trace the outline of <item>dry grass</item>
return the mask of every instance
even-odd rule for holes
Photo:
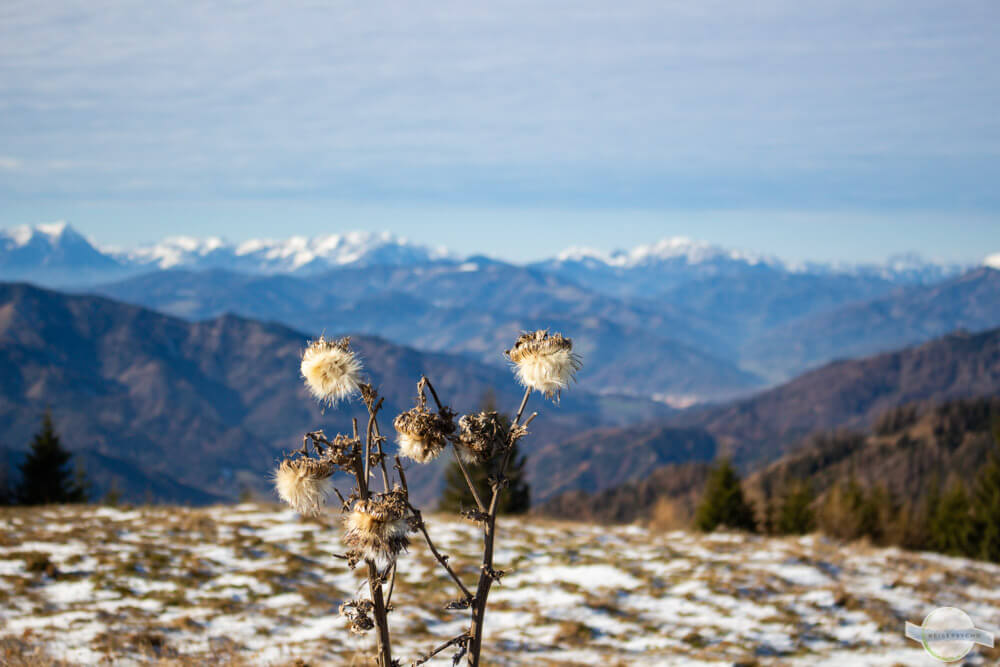
[[[930,609],[947,604],[966,609],[981,626],[996,628],[1000,619],[999,568],[987,564],[820,539],[652,532],[638,527],[597,527],[559,521],[504,519],[501,529],[508,537],[498,553],[498,565],[512,572],[495,588],[487,618],[487,649],[495,665],[680,665],[697,663],[804,665],[826,659],[847,664],[863,656],[869,665],[913,664],[923,659],[919,648],[902,640],[903,620],[919,622]],[[342,550],[335,513],[307,523],[268,505],[198,509],[151,507],[122,510],[82,506],[0,510],[0,534],[13,538],[0,548],[0,664],[16,666],[88,664],[218,665],[364,665],[372,637],[351,636],[336,609],[364,580],[331,555]],[[393,596],[394,652],[407,661],[460,630],[463,616],[443,609],[454,594],[424,544],[412,545]],[[478,529],[469,523],[429,515],[428,527],[466,581],[476,577],[478,554],[469,551]],[[980,664],[1000,655],[978,652]],[[447,652],[432,664],[450,664]]]

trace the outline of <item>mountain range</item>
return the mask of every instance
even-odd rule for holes
[[[65,444],[80,455],[99,494],[115,486],[133,500],[153,499],[192,503],[236,496],[244,486],[265,492],[273,465],[280,453],[300,447],[303,432],[323,427],[327,433],[351,432],[351,417],[363,417],[357,403],[323,411],[308,395],[298,375],[299,358],[308,336],[280,325],[257,322],[230,315],[195,323],[100,297],[63,294],[23,284],[0,284],[0,431],[10,464],[25,450],[44,410],[50,409]],[[492,390],[499,406],[515,407],[522,394],[509,369],[481,364],[465,357],[418,351],[369,336],[354,336],[352,344],[366,364],[366,374],[385,398],[385,429],[396,414],[412,406],[421,373],[431,378],[443,398],[459,411],[476,410],[483,396]],[[558,405],[537,400],[529,408],[541,414],[530,427],[535,443],[561,439],[589,427],[626,424],[667,416],[668,407],[632,397],[596,396],[577,390],[567,392]],[[408,473],[415,496],[423,502],[436,496],[445,460],[419,467]]]
[[[65,284],[82,276],[87,280],[104,279],[153,270],[177,268],[207,269],[218,268],[255,273],[315,273],[339,265],[396,264],[416,263],[451,257],[451,253],[443,248],[434,249],[411,243],[405,239],[388,233],[355,232],[325,235],[312,238],[296,236],[281,240],[255,239],[233,244],[217,237],[168,237],[159,242],[130,248],[99,247],[65,222],[32,225],[24,225],[0,231],[0,278],[29,280],[50,285]]]
[[[882,412],[901,405],[917,403],[932,405],[956,399],[1000,394],[1000,328],[977,333],[959,331],[922,344],[870,357],[832,362],[775,388],[723,405],[694,408],[668,420],[674,426],[703,429],[716,438],[720,449],[744,467],[751,467],[788,453],[802,438],[815,431],[843,428],[868,428]]]
[[[886,511],[906,505],[910,511],[955,479],[973,481],[987,461],[1000,454],[1000,427],[996,421],[1000,410],[1000,398],[989,394],[975,398],[906,404],[886,410],[874,422],[830,432],[817,432],[802,440],[784,456],[756,470],[744,480],[744,491],[756,509],[759,524],[764,525],[769,507],[773,509],[782,493],[794,485],[805,483],[813,495],[821,496],[837,484],[856,482],[867,488],[883,488],[887,494]],[[683,463],[667,463],[638,478],[597,491],[588,492],[581,487],[559,494],[532,508],[535,512],[560,518],[607,523],[627,523],[640,519],[668,520],[679,524],[693,516],[711,466],[706,460],[696,458]]]
[[[99,492],[114,486],[131,498],[197,502],[234,498],[243,488],[267,490],[267,475],[280,453],[298,447],[303,431],[320,427],[330,432],[347,432],[358,405],[322,411],[307,395],[298,376],[298,359],[308,335],[280,325],[227,315],[195,323],[99,296],[67,294],[23,284],[0,284],[0,429],[10,465],[23,453],[43,411],[50,408],[67,445],[79,454]],[[634,396],[597,395],[575,387],[557,404],[536,399],[529,406],[542,414],[532,424],[527,473],[541,502],[565,490],[601,491],[636,481],[663,465],[705,462],[724,452],[750,470],[797,449],[805,436],[817,430],[866,426],[879,414],[901,404],[1000,394],[1000,328],[977,334],[955,333],[918,346],[863,359],[830,363],[779,387],[721,405],[697,407],[676,414],[664,405]],[[416,380],[424,373],[432,378],[444,398],[460,411],[475,410],[492,388],[500,406],[514,406],[520,393],[508,368],[482,363],[461,355],[420,351],[361,334],[353,339],[373,382],[385,397],[387,419],[413,404]],[[415,467],[409,475],[417,499],[432,501],[440,487],[445,459],[432,465]]]
[[[387,232],[376,233],[359,231],[311,237],[293,236],[283,239],[251,239],[236,243],[216,237],[168,237],[158,242],[127,248],[98,245],[64,221],[0,229],[0,280],[23,279],[57,285],[64,277],[85,270],[92,275],[167,269],[224,269],[248,273],[311,275],[342,265],[403,265],[439,260],[462,261],[462,257],[444,247],[428,247]],[[768,269],[789,273],[824,274],[846,274],[884,279],[895,284],[927,283],[939,280],[971,267],[953,263],[928,262],[915,255],[899,255],[882,264],[854,264],[792,263],[750,252],[729,249],[683,237],[676,237],[622,251],[605,252],[579,247],[570,248],[551,259],[531,264],[537,269],[565,276],[585,286],[621,296],[656,296],[663,291],[695,279],[743,276],[747,268]],[[986,261],[1000,261],[1000,256],[989,256]]]
[[[0,235],[0,278],[15,278],[101,294],[197,322],[230,313],[258,320],[277,322],[310,335],[345,330],[380,336],[400,345],[464,356],[494,366],[505,364],[498,351],[521,330],[548,326],[571,334],[589,361],[578,380],[588,392],[641,396],[679,407],[734,398],[786,380],[833,359],[872,354],[931,339],[960,328],[978,330],[1000,325],[1000,272],[993,269],[938,264],[903,255],[880,265],[797,264],[680,238],[608,254],[577,248],[529,265],[517,265],[482,256],[462,257],[441,248],[426,248],[388,234],[357,233],[233,244],[217,239],[176,238],[128,250],[98,248],[65,223],[16,228]]]
[[[572,492],[590,492],[596,504],[615,497],[614,507],[620,508],[620,498],[642,498],[652,502],[658,491],[678,484],[690,503],[689,491],[696,480],[703,478],[705,464],[721,454],[729,457],[744,470],[753,470],[812,445],[811,436],[843,429],[866,431],[884,414],[905,405],[922,410],[960,399],[1000,396],[1000,328],[976,334],[957,332],[920,345],[871,357],[833,362],[775,388],[724,404],[692,408],[649,424],[597,428],[577,434],[558,446],[540,445],[532,465],[547,471],[545,487],[557,490],[541,500],[566,492],[568,497],[549,504],[547,511],[559,515],[580,497]],[[604,519],[621,518],[619,510],[594,513]],[[672,443],[668,449],[659,444],[666,437]]]

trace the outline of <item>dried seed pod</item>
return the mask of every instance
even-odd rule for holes
[[[459,421],[460,433],[454,440],[457,452],[464,462],[471,464],[482,464],[507,447],[509,432],[509,423],[507,419],[493,410],[472,415],[463,416]]]
[[[330,477],[335,469],[330,462],[302,457],[304,458],[284,459],[274,473],[275,488],[280,498],[292,508],[304,516],[314,516],[320,513],[333,487]]]
[[[387,497],[394,495],[390,493],[384,498],[374,498],[356,503],[353,510],[345,517],[345,529],[344,542],[350,547],[359,551],[366,560],[372,561],[381,572],[385,572],[395,560],[398,554],[409,546],[407,534],[409,527],[403,512],[396,501]]]
[[[350,621],[350,631],[356,634],[363,634],[374,627],[374,623],[369,615],[373,609],[373,604],[367,600],[353,600],[349,602],[342,603],[339,609],[339,613]]]
[[[362,365],[354,352],[350,349],[348,337],[335,341],[326,340],[322,335],[319,339],[312,341],[302,355],[300,369],[306,385],[317,399],[331,405],[359,391]]]
[[[400,454],[419,463],[426,463],[436,458],[440,453],[447,443],[448,436],[454,432],[455,427],[453,421],[444,418],[438,413],[429,412],[421,405],[397,416],[393,423],[397,432]]]
[[[345,471],[353,474],[356,463],[361,456],[362,445],[360,439],[340,434],[339,434],[331,441],[329,441],[325,450],[320,457]]]
[[[513,362],[518,380],[523,386],[540,392],[549,398],[555,396],[568,385],[582,365],[580,357],[572,351],[572,340],[557,333],[550,335],[546,329],[528,333],[524,333],[518,338],[513,347],[504,353]]]

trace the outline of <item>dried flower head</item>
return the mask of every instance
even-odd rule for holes
[[[360,439],[338,433],[332,441],[327,441],[326,449],[321,453],[321,459],[327,461],[345,471],[353,474],[358,461],[361,456],[362,445]]]
[[[428,411],[422,406],[418,406],[397,416],[393,423],[397,432],[400,454],[419,463],[426,463],[436,458],[447,444],[447,438],[456,430],[452,419],[446,419],[439,414]]]
[[[405,518],[405,505],[400,501],[395,492],[364,500],[358,501],[351,512],[345,516],[345,544],[361,553],[365,559],[372,561],[380,571],[386,571],[395,560],[398,554],[409,546],[408,532],[409,526]]]
[[[283,460],[274,473],[275,488],[280,498],[302,516],[313,516],[319,514],[333,488],[330,478],[335,468],[330,462],[302,457],[300,458]]]
[[[349,346],[350,338],[345,338],[335,341],[328,340],[322,337],[310,343],[303,354],[300,369],[306,385],[317,399],[331,405],[359,391],[360,377],[362,364]]]
[[[582,365],[580,357],[572,351],[572,340],[557,333],[550,335],[546,329],[528,333],[524,333],[518,338],[513,347],[504,353],[514,363],[518,380],[525,387],[541,392],[549,398],[559,394],[560,390],[566,388]]]
[[[350,621],[350,631],[356,634],[363,634],[374,627],[374,623],[370,616],[374,608],[373,603],[369,600],[352,600],[341,604],[339,608],[339,613]]]
[[[486,462],[498,452],[503,450],[507,445],[509,433],[509,424],[507,419],[493,410],[472,415],[463,416],[459,422],[460,432],[455,441],[457,454],[467,463],[481,464]]]

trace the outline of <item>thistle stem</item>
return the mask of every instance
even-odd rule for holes
[[[487,600],[493,581],[494,548],[496,529],[496,518],[502,486],[498,483],[494,487],[484,529],[484,550],[480,576],[472,609],[472,624],[470,630],[471,639],[469,644],[468,663],[471,667],[479,667]],[[527,388],[511,426],[512,433],[522,417],[532,390]],[[514,442],[510,442],[498,474],[502,478],[509,463]]]
[[[469,474],[454,442],[452,442],[452,446],[456,461],[465,479],[476,504],[480,512],[486,513],[487,509],[482,501],[478,492]]]
[[[367,574],[370,594],[373,606],[372,612],[377,628],[377,638],[378,660],[379,667],[392,667],[391,644],[387,618],[387,613],[380,576],[374,563],[366,558]],[[373,429],[377,427],[376,417],[378,406],[369,405],[370,418],[366,435],[363,464],[357,466],[355,475],[358,483],[358,490],[361,500],[367,500],[370,495],[368,485],[368,466],[373,433]]]
[[[480,512],[486,513],[487,509],[480,496],[458,452],[457,445],[452,441],[451,443],[453,448],[456,460],[472,495]],[[430,392],[438,408],[438,412],[443,412],[444,408],[434,387],[430,381],[426,376],[421,376],[421,382]]]
[[[408,497],[408,489],[404,471],[400,459],[396,456],[396,470],[398,471],[403,489],[407,497],[407,505],[416,520],[417,525],[424,537],[427,544],[435,558],[444,569],[445,569],[462,592],[466,599],[471,599],[473,596],[454,571],[448,564],[448,558],[438,552],[428,533],[420,511],[409,502]]]

